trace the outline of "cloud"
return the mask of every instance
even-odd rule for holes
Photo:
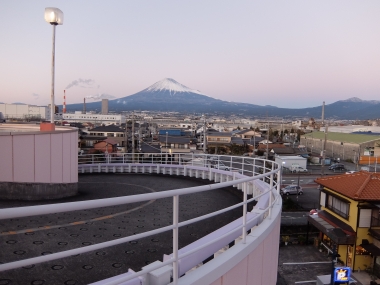
[[[95,81],[91,79],[83,79],[79,78],[79,79],[73,81],[69,84],[67,85],[65,89],[68,89],[74,86],[85,88],[95,88],[94,83],[95,85]],[[96,87],[98,88],[101,86],[99,85]]]
[[[101,93],[103,94],[98,94],[90,96],[86,96],[86,99],[100,100],[103,99],[112,99],[116,97],[108,94]]]

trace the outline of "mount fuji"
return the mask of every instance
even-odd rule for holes
[[[115,112],[134,110],[159,111],[163,111],[207,113],[213,112],[221,113],[244,112],[248,109],[256,108],[260,109],[265,107],[251,104],[235,103],[224,101],[207,96],[198,90],[192,89],[170,78],[166,78],[135,94],[117,99],[109,100],[109,110]],[[86,103],[86,110],[100,111],[101,107],[101,102]],[[84,109],[82,104],[72,104],[67,106],[67,110],[71,111]]]
[[[295,117],[302,118],[309,117],[320,118],[322,113],[322,106],[299,109],[294,109],[280,108],[272,106],[263,106],[245,103],[231,102],[221,100],[210,97],[197,90],[185,86],[171,78],[166,78],[137,93],[117,99],[109,100],[109,112],[115,112],[130,111],[135,110],[177,112],[189,113],[228,114],[243,115],[253,117],[273,116],[288,118]],[[367,119],[380,118],[380,101],[368,101],[359,99],[354,97],[346,100],[342,100],[325,106],[325,118],[338,119]],[[101,102],[86,103],[86,111],[101,111]],[[71,104],[66,106],[68,111],[79,111],[83,109],[83,104]]]

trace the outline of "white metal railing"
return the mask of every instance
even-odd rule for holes
[[[180,255],[178,253],[178,229],[183,226],[200,221],[243,206],[242,224],[239,228],[242,232],[242,242],[245,243],[247,231],[247,204],[267,194],[269,195],[269,205],[262,210],[269,219],[271,215],[271,209],[279,197],[280,183],[275,182],[275,174],[277,177],[277,181],[281,181],[281,174],[279,166],[274,162],[255,158],[243,157],[189,154],[176,154],[169,156],[165,154],[134,154],[127,153],[114,155],[84,155],[78,157],[79,169],[83,169],[88,166],[96,167],[94,164],[109,166],[116,165],[133,165],[142,164],[169,166],[174,166],[178,169],[186,169],[187,165],[205,172],[215,171],[233,178],[233,180],[201,186],[136,195],[95,200],[16,208],[0,209],[0,219],[7,219],[89,209],[126,204],[164,198],[173,197],[173,221],[172,225],[139,234],[97,244],[43,256],[7,263],[0,265],[0,271],[8,270],[70,256],[95,250],[143,238],[170,230],[173,230],[173,255],[171,259],[150,267],[124,277],[113,280],[104,284],[116,284],[130,280],[166,265],[172,264],[172,272],[173,284],[177,284],[179,276],[178,272],[178,261],[192,253],[203,248],[216,241],[216,239],[195,249]],[[242,185],[243,197],[243,202],[234,205],[221,210],[182,222],[178,222],[179,212],[179,196],[183,195],[212,190],[235,185]],[[264,180],[268,185],[267,190],[247,200],[247,193],[248,183],[253,184],[255,180]],[[217,240],[225,237],[221,236]]]

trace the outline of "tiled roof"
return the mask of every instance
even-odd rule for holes
[[[232,133],[230,132],[209,132],[209,130],[206,134],[206,136],[221,137],[231,137],[232,135]]]
[[[272,148],[274,153],[279,154],[295,154],[295,152],[293,148],[287,147],[274,147]]]
[[[362,171],[351,174],[345,174],[320,178],[317,178],[315,181],[319,184],[325,187],[354,200],[380,200],[380,173],[372,173],[365,171]]]
[[[269,149],[277,148],[275,149],[282,148],[286,148],[286,146],[282,144],[271,144],[271,142],[268,146]],[[258,147],[259,150],[263,150],[267,148],[267,144],[260,144]]]
[[[244,140],[243,142],[242,138],[238,137],[231,137],[231,144],[243,145],[244,144]]]
[[[159,137],[159,141],[162,143],[173,143],[184,144],[188,144],[192,142],[193,140],[193,138],[182,136],[169,136],[167,137],[163,135],[160,135]]]
[[[119,127],[115,125],[109,125],[105,126],[101,126],[94,128],[88,131],[92,132],[96,132],[94,131],[101,132],[125,132],[124,130]]]

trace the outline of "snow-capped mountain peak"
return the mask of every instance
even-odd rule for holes
[[[198,90],[191,89],[174,80],[174,79],[169,78],[165,78],[165,79],[155,83],[146,89],[144,90],[149,92],[158,91],[168,91],[172,94],[174,94],[178,92],[189,92],[204,95]]]
[[[361,102],[365,102],[373,104],[379,104],[380,102],[380,101],[374,100],[363,100],[357,97],[351,97],[351,98],[344,100],[341,101],[344,102],[354,102],[356,103]]]
[[[344,100],[341,101],[345,102],[363,102],[363,100],[357,97],[352,97],[351,98]]]

